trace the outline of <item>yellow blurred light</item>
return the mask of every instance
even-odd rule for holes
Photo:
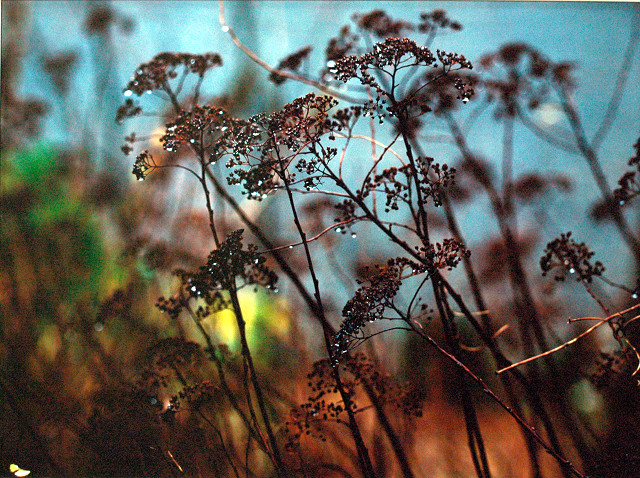
[[[156,127],[152,132],[149,139],[149,147],[153,147],[162,148],[162,142],[161,144],[160,139],[164,134],[165,136],[166,131],[164,127]]]
[[[18,466],[14,464],[10,464],[9,469],[11,473],[18,477],[23,477],[29,475],[31,472],[28,470],[22,469]]]
[[[243,289],[238,292],[238,297],[246,327],[248,338],[260,339],[259,330],[265,328],[277,335],[284,335],[290,330],[289,313],[285,300],[260,292],[255,292],[251,289]],[[231,346],[236,344],[238,339],[236,318],[234,312],[230,309],[225,309],[215,314],[211,324],[220,341]]]

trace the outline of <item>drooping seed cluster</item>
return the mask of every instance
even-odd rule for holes
[[[358,289],[353,297],[345,305],[342,311],[342,315],[344,319],[339,331],[333,336],[332,353],[333,363],[337,363],[348,351],[353,340],[357,339],[366,325],[377,320],[381,320],[386,309],[393,306],[393,301],[401,286],[402,265],[397,265],[395,259],[390,259],[386,266],[376,266],[375,271],[368,280],[369,284]]]

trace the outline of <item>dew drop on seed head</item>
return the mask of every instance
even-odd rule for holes
[[[124,96],[127,97],[131,96],[132,95],[132,91],[131,90],[128,90],[124,91]]]

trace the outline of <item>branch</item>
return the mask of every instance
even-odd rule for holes
[[[560,345],[541,354],[536,355],[516,363],[510,365],[497,371],[496,374],[500,374],[516,367],[529,363],[538,359],[552,354],[563,349],[568,346],[573,344],[583,337],[589,334],[602,325],[609,322],[615,318],[620,317],[624,314],[639,307],[640,307],[640,303],[636,305],[620,312],[617,312],[604,319],[588,317],[590,318],[573,319],[572,321],[583,320],[596,320],[599,322],[576,337]],[[633,374],[634,376],[640,369],[640,365]]]
[[[224,10],[224,0],[219,0],[219,21],[222,31],[228,33],[235,45],[239,48],[253,61],[271,73],[302,83],[312,86],[316,88],[324,93],[351,103],[360,104],[365,103],[363,100],[345,95],[318,82],[309,78],[278,69],[271,66],[259,57],[245,45],[239,39],[232,28],[226,22]]]

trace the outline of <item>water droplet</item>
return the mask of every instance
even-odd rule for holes
[[[227,130],[228,128],[227,126],[223,126],[222,128],[221,126],[221,131],[223,131],[223,132]]]
[[[335,232],[338,233],[340,233],[342,229],[340,227],[336,227],[338,228],[335,228]]]
[[[190,142],[190,143],[194,144],[192,143],[195,143],[195,139],[191,139]]]
[[[225,33],[229,31],[230,27],[226,25],[223,25],[221,28],[222,31],[225,32]]]
[[[140,177],[136,180],[141,181],[145,180],[144,179],[144,177]]]
[[[259,259],[257,257],[254,261],[255,264],[258,264],[259,263]]]
[[[619,203],[620,206],[622,206],[626,203],[625,202],[624,200],[620,200]]]
[[[576,272],[574,268],[573,267],[569,269],[569,273],[572,274],[574,274]]]
[[[289,249],[293,249],[293,245],[289,245]]]
[[[638,294],[637,293],[633,293],[631,297],[634,299],[637,299],[638,298]]]
[[[145,93],[150,94],[152,94],[152,92],[153,91],[149,90]]]
[[[97,332],[102,332],[104,328],[104,324],[98,322],[94,324],[94,330]]]
[[[467,103],[469,102],[469,98],[468,97],[464,97],[463,99],[462,97],[462,102],[466,104]]]
[[[158,403],[158,400],[154,397],[153,396],[150,400],[150,402],[153,406],[154,405]]]
[[[351,235],[351,237],[355,239],[356,237],[357,239],[357,235],[354,231]]]
[[[197,290],[196,286],[192,286],[191,289],[192,292],[195,292]]]
[[[124,92],[124,96],[127,97],[131,96],[133,92],[131,90],[127,90],[125,91]]]
[[[329,60],[328,62],[327,60],[326,66],[329,68],[333,68],[335,65],[336,64],[334,60]]]
[[[274,294],[275,293],[278,293],[279,291],[279,290],[277,287],[273,289]]]

